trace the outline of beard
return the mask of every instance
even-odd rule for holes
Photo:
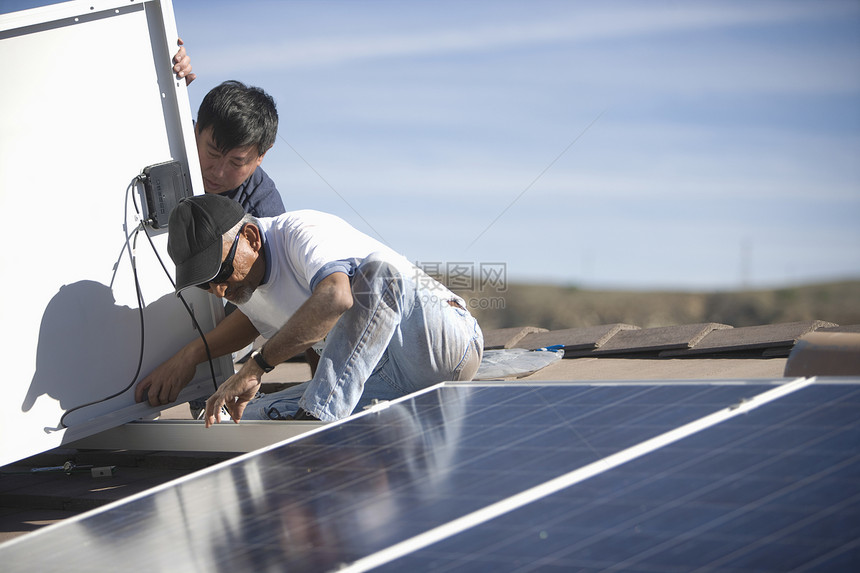
[[[239,286],[236,290],[225,294],[225,298],[230,302],[236,305],[241,305],[247,303],[251,298],[255,291],[255,288],[250,286]]]

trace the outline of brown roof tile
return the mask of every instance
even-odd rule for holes
[[[653,352],[674,349],[687,349],[693,347],[713,330],[722,329],[731,329],[731,326],[717,323],[700,323],[683,325],[621,331],[617,333],[602,346],[587,354],[592,355],[599,355]]]
[[[822,332],[851,333],[860,333],[860,324],[853,325],[842,325],[838,326],[818,328],[816,332]]]
[[[517,342],[527,335],[532,333],[547,332],[547,329],[536,327],[527,326],[525,327],[518,327],[506,328],[484,331],[484,349],[506,349],[513,348]]]
[[[677,357],[719,353],[750,351],[760,351],[767,352],[772,356],[778,356],[782,354],[773,354],[780,347],[790,349],[800,337],[819,328],[838,326],[832,323],[817,320],[815,321],[797,322],[727,329],[713,330],[692,348],[684,350],[668,350],[660,353],[660,357]]]
[[[600,347],[619,332],[629,330],[638,330],[640,327],[624,324],[612,324],[596,326],[559,330],[528,334],[515,345],[520,348],[535,349],[553,345],[564,345],[565,353],[581,350],[591,350]]]

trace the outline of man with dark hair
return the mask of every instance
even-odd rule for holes
[[[195,132],[199,161],[205,192],[226,197],[240,204],[244,211],[256,217],[273,217],[285,212],[283,201],[274,183],[260,166],[265,154],[274,144],[277,134],[278,116],[274,99],[260,88],[245,85],[238,81],[230,80],[222,83],[208,92],[201,103],[195,125]],[[182,47],[174,59],[177,64],[174,69],[180,76],[191,73],[190,60]],[[206,405],[202,399],[190,401],[191,415],[196,418]],[[307,357],[313,369],[316,362],[316,354],[309,350]],[[236,308],[228,302],[225,312],[230,313]],[[194,80],[191,76],[187,76],[187,84]]]
[[[181,200],[169,217],[168,252],[176,265],[176,292],[196,286],[239,306],[206,335],[213,357],[237,350],[261,334],[269,340],[206,402],[206,426],[221,420],[221,406],[225,406],[233,419],[317,419],[328,421],[344,418],[376,399],[392,399],[446,380],[471,380],[480,363],[483,349],[482,332],[462,299],[388,247],[329,214],[308,210],[288,212],[275,218],[255,218],[244,213],[239,204],[222,197],[206,194]],[[194,339],[136,385],[135,399],[156,406],[174,401],[207,356],[201,339]],[[318,368],[310,381],[255,400],[263,372],[324,340]]]
[[[216,86],[205,96],[199,108],[195,129],[199,159],[205,192],[224,196],[239,203],[246,212],[258,217],[277,216],[285,211],[282,199],[274,183],[260,166],[267,151],[274,145],[278,126],[278,116],[274,99],[260,88],[245,85],[240,82],[230,80]]]
[[[207,94],[199,107],[195,130],[199,160],[206,193],[223,195],[238,202],[246,212],[258,217],[277,216],[286,210],[274,183],[260,167],[263,157],[274,144],[277,134],[278,116],[274,99],[262,89],[231,80],[216,86]],[[181,37],[177,42],[179,49],[172,60],[174,72],[189,85],[197,78]]]

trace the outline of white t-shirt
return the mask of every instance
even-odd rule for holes
[[[426,277],[423,272],[405,258],[380,242],[355,229],[343,220],[331,214],[310,210],[286,212],[278,217],[260,219],[263,234],[267,269],[264,280],[247,303],[238,306],[264,337],[271,338],[310,296],[314,287],[326,276],[339,271],[349,272],[371,253],[380,253],[383,259],[392,264],[407,278]]]

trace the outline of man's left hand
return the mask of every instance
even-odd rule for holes
[[[224,383],[218,389],[206,402],[205,417],[205,424],[206,428],[221,421],[221,407],[225,406],[235,424],[240,421],[245,408],[249,401],[253,399],[261,385],[262,371],[252,359],[246,363],[241,369]]]

